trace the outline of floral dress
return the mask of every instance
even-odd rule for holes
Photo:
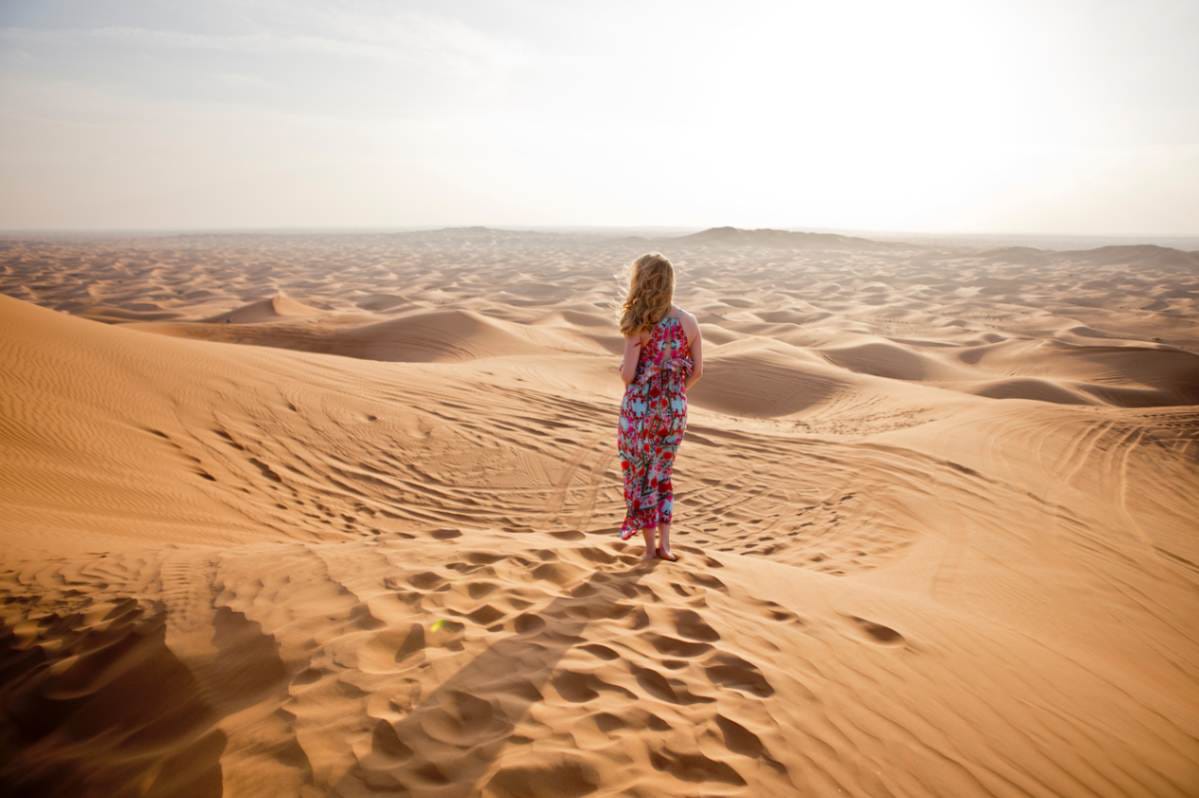
[[[625,541],[642,529],[671,523],[673,507],[672,472],[675,456],[683,437],[687,421],[686,379],[691,375],[694,366],[687,337],[678,318],[667,316],[652,327],[649,340],[641,348],[634,379],[627,387],[622,401],[618,434],[618,446],[624,483],[626,516],[620,530],[620,538]]]

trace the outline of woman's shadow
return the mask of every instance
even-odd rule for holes
[[[495,643],[455,672],[395,723],[377,720],[369,750],[335,787],[335,794],[356,795],[364,787],[409,795],[466,796],[479,794],[477,783],[507,745],[531,742],[513,731],[533,704],[543,699],[543,688],[568,650],[580,644],[602,659],[615,659],[619,654],[604,645],[587,643],[581,632],[594,620],[617,620],[631,616],[632,629],[649,623],[639,603],[639,581],[661,562],[656,560],[623,569],[597,569],[588,578],[542,608],[525,612],[515,619],[515,633]],[[597,694],[586,678],[564,673],[555,680],[555,690],[568,700],[586,701]],[[630,695],[623,687],[600,685]]]

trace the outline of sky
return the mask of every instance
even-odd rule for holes
[[[504,2],[409,2],[0,0],[0,229],[404,228],[449,225],[747,227],[971,233],[1193,236],[1199,228],[1199,0],[1146,0],[791,2]]]

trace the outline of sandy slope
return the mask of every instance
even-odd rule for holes
[[[261,237],[76,242],[8,242],[0,262],[0,535],[0,782],[11,795],[701,795],[1190,795],[1199,792],[1199,529],[1199,381],[1195,267],[1176,251],[978,252],[807,240],[793,253],[778,236],[680,244],[681,302],[702,315],[710,360],[678,467],[680,563],[638,567],[636,547],[614,541],[621,503],[614,439],[616,338],[609,325],[614,270],[644,244],[472,232],[314,240]]]

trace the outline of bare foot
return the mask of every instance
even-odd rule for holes
[[[655,553],[658,558],[665,559],[671,561],[678,561],[679,557],[667,548],[658,547]]]
[[[655,557],[657,547],[655,539],[656,535],[656,527],[647,527],[642,529],[645,545],[645,552],[642,559],[643,563],[652,561]]]

